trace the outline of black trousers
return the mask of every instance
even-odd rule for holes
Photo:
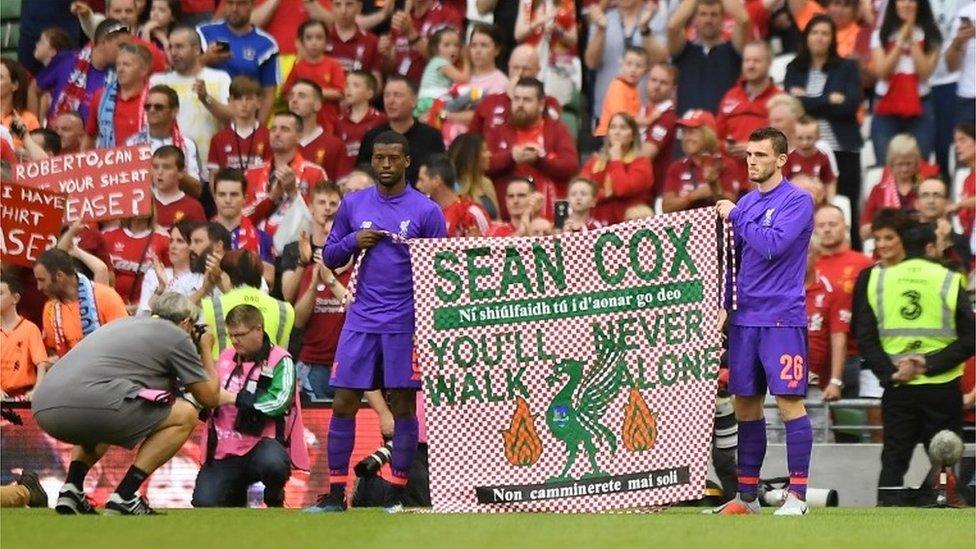
[[[851,214],[850,235],[852,247],[857,250],[861,250],[861,242],[859,230],[860,224],[860,217],[861,169],[859,152],[833,151],[838,166],[837,183],[837,193],[849,197],[851,205]]]
[[[282,507],[284,502],[284,487],[291,474],[291,464],[289,455],[283,446],[276,440],[264,438],[252,450],[243,456],[231,456],[204,464],[198,474],[192,498],[192,506],[197,507],[247,507],[247,487],[259,481],[265,485],[264,502],[269,507]]]
[[[881,459],[882,465],[878,487],[902,486],[916,444],[921,443],[927,448],[932,437],[941,430],[947,429],[962,434],[962,393],[957,379],[943,384],[891,386],[885,389],[882,399],[882,406],[884,441]]]

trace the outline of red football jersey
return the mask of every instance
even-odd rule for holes
[[[309,80],[318,84],[323,91],[330,90],[336,90],[343,91],[345,86],[345,73],[343,68],[337,60],[326,56],[316,64],[301,59],[297,61],[283,85],[282,96],[287,98],[295,80],[300,78]],[[320,125],[328,131],[333,131],[340,110],[338,101],[323,100],[317,119]]]
[[[359,122],[351,120],[349,111],[345,111],[340,116],[336,128],[336,135],[345,145],[345,161],[342,168],[342,173],[332,177],[339,178],[350,172],[354,167],[364,135],[370,130],[385,123],[387,119],[385,114],[371,107]]]
[[[857,278],[863,269],[870,267],[873,263],[872,259],[862,253],[850,249],[831,255],[823,254],[819,257],[816,263],[817,272],[828,280],[837,294],[841,309],[841,315],[849,321],[851,316],[853,288]],[[856,356],[858,352],[855,338],[848,337],[848,356]]]
[[[456,201],[442,209],[447,227],[447,237],[484,236],[488,234],[491,220],[484,208],[465,197],[459,197]]]
[[[185,220],[201,222],[206,222],[207,220],[202,206],[198,200],[190,196],[183,194],[180,198],[165,204],[159,200],[159,198],[154,196],[155,214],[156,223],[160,227],[167,230],[181,221]]]
[[[791,151],[788,155],[787,163],[783,167],[782,172],[787,179],[792,179],[795,175],[800,174],[816,177],[825,185],[832,184],[836,179],[828,157],[824,152],[818,149],[815,153],[809,156],[804,156],[797,150]]]
[[[338,35],[333,25],[327,33],[325,52],[339,63],[347,74],[354,70],[378,71],[382,69],[378,51],[378,39],[376,35],[360,29],[347,41],[343,41]]]
[[[340,299],[333,294],[330,288],[316,277],[314,281],[316,287],[312,313],[306,326],[299,357],[302,362],[317,364],[326,364],[331,366],[334,359],[340,333],[345,317],[345,311]],[[307,290],[315,273],[314,268],[304,268],[297,296],[302,296]],[[350,269],[336,275],[337,280],[346,287],[352,270]]]
[[[830,363],[830,335],[850,332],[850,315],[843,315],[839,296],[826,278],[818,274],[814,282],[806,286],[806,309],[808,320],[808,363],[810,372],[818,375],[820,387],[825,388],[831,378]]]
[[[114,118],[115,140],[116,145],[124,145],[127,139],[138,132],[141,126],[143,112],[142,105],[144,98],[143,94],[138,93],[125,100],[119,92],[117,96]],[[95,92],[89,104],[89,116],[86,122],[86,131],[90,138],[96,139],[99,135],[98,108],[105,89],[104,87]]]
[[[655,110],[659,113],[657,117],[651,124],[642,128],[641,135],[644,142],[655,144],[659,151],[652,162],[654,182],[654,186],[652,190],[653,196],[660,196],[663,191],[667,169],[673,160],[673,149],[677,132],[677,123],[678,119],[673,101],[668,100],[651,108],[647,107],[642,108],[641,116],[646,117]]]
[[[103,233],[110,260],[110,267],[116,275],[115,289],[126,303],[138,303],[140,296],[143,275],[152,267],[152,261],[153,255],[162,259],[168,256],[169,239],[165,234],[148,230],[138,234],[133,233],[125,228],[116,228]]]
[[[319,127],[316,133],[312,134],[309,139],[300,139],[299,144],[300,152],[303,158],[320,166],[325,170],[328,179],[335,180],[341,176],[342,168],[346,161],[343,141]]]
[[[260,125],[254,130],[240,134],[231,126],[219,130],[211,140],[207,169],[217,170],[224,167],[236,168],[243,171],[263,164],[271,159],[273,154],[270,147],[270,134],[267,127]]]

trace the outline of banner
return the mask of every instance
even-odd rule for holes
[[[65,195],[61,193],[45,191],[13,183],[0,183],[0,224],[2,224],[2,241],[0,241],[0,257],[3,261],[32,268],[38,257],[46,250],[56,245],[62,224],[62,215],[65,205]]]
[[[715,314],[720,304],[716,215],[712,209],[700,209],[621,224],[595,231],[542,238],[484,238],[421,240],[410,242],[415,290],[418,362],[422,370],[430,450],[430,485],[434,511],[491,512],[516,511],[581,512],[656,506],[700,498],[704,494],[721,345]]]
[[[152,150],[148,144],[110,149],[101,149],[58,156],[32,163],[17,164],[14,168],[15,180],[22,185],[64,193],[67,197],[63,223],[69,224],[80,218],[89,221],[97,221],[149,215],[153,197],[151,193],[151,162]]]

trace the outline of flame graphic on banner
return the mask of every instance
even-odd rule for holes
[[[628,402],[625,406],[625,415],[622,427],[623,446],[630,452],[639,452],[648,450],[654,446],[657,435],[656,416],[652,413],[639,391],[635,388],[630,388]]]
[[[540,458],[543,448],[541,440],[534,424],[534,420],[527,403],[522,397],[516,397],[517,404],[516,409],[512,417],[509,429],[503,431],[505,457],[510,464],[517,466],[529,466],[535,464]]]

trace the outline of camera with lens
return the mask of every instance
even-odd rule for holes
[[[191,338],[195,345],[199,346],[202,335],[207,332],[207,326],[204,324],[194,324],[191,334]]]
[[[356,476],[361,477],[373,476],[391,459],[392,447],[392,442],[387,442],[373,453],[363,459],[355,465],[354,469]]]

